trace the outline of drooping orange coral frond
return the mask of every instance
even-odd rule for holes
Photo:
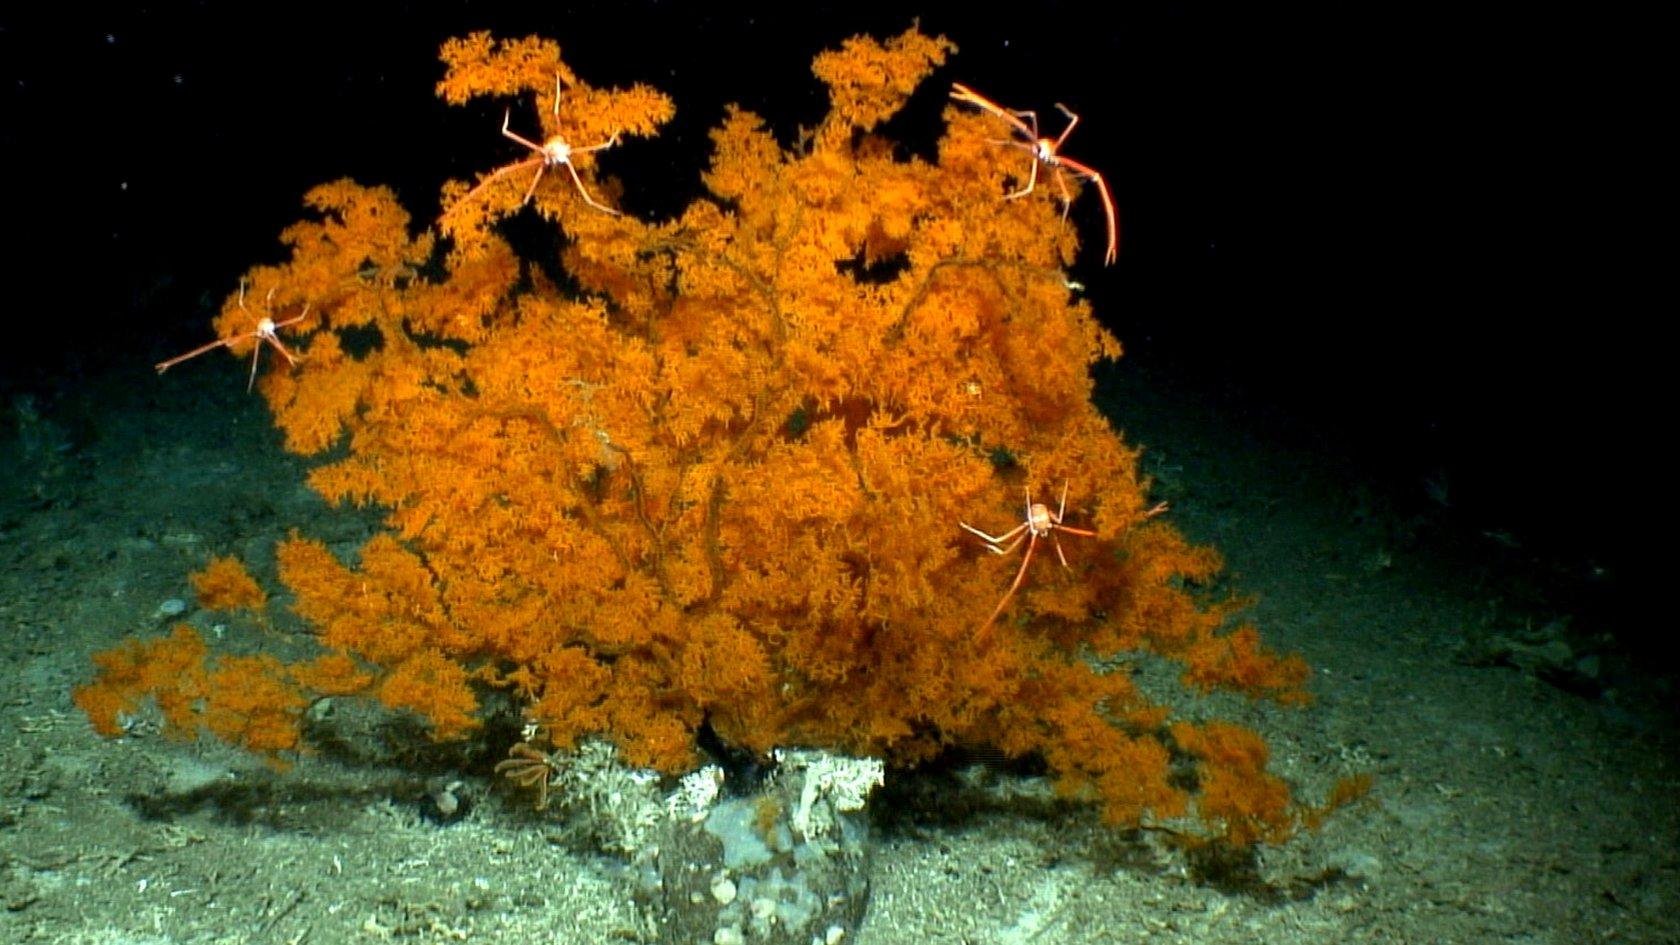
[[[260,753],[291,751],[299,747],[301,714],[309,699],[291,683],[285,667],[273,656],[259,655],[247,657],[223,657],[206,679],[203,719],[204,727],[216,737]]]
[[[1196,805],[1201,818],[1221,828],[1221,838],[1236,846],[1246,846],[1258,841],[1274,842],[1287,836],[1295,826],[1288,785],[1266,770],[1269,752],[1263,740],[1256,733],[1225,722],[1210,722],[1199,726],[1181,722],[1172,726],[1171,735],[1180,748],[1199,760]]]
[[[169,637],[150,640],[131,639],[93,656],[100,673],[95,680],[73,691],[73,700],[88,716],[98,732],[110,738],[123,733],[126,721],[134,718],[147,698],[154,698],[167,724],[177,730],[191,730],[196,720],[196,701],[203,689],[204,665],[207,649],[202,638],[190,626],[179,624]]]
[[[373,676],[363,670],[348,656],[340,652],[327,652],[310,661],[289,666],[288,673],[293,682],[306,691],[325,696],[346,696],[360,693],[366,690],[373,681]]]
[[[203,639],[190,627],[182,623],[168,637],[150,640],[131,640],[94,657],[101,674],[92,682],[75,690],[73,698],[102,735],[117,736],[138,720],[148,701],[156,705],[168,734],[186,738],[202,732],[266,755],[298,749],[302,713],[309,696],[294,684],[285,665],[267,655],[211,657]]]
[[[1302,688],[1308,676],[1308,666],[1297,656],[1282,657],[1265,649],[1254,626],[1245,624],[1227,633],[1207,636],[1190,647],[1185,654],[1187,683],[1203,689],[1229,688],[1253,695],[1266,695],[1285,702],[1304,702],[1308,697]]]
[[[418,652],[397,664],[379,685],[376,696],[388,708],[408,710],[423,718],[431,727],[436,738],[443,739],[457,738],[480,724],[474,715],[479,703],[468,685],[468,674],[461,665],[448,659],[435,649],[426,649]]]
[[[259,611],[267,605],[267,595],[241,562],[232,557],[212,558],[204,570],[190,576],[200,605],[210,610],[248,610]]]

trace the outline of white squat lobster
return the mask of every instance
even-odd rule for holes
[[[489,184],[506,174],[534,167],[536,172],[522,199],[522,204],[529,201],[542,177],[549,168],[563,166],[567,169],[581,197],[588,205],[610,215],[621,215],[618,211],[595,200],[584,184],[573,162],[573,156],[607,149],[619,143],[619,135],[616,131],[607,141],[584,147],[572,146],[562,135],[556,134],[539,143],[510,130],[511,108],[505,112],[501,133],[506,137],[520,143],[534,152],[532,156],[492,171],[457,202],[457,207]],[[557,74],[553,114],[557,116],[561,94],[561,80]]]
[[[1061,173],[1062,169],[1095,185],[1103,204],[1107,229],[1107,245],[1104,261],[1107,266],[1116,262],[1118,249],[1118,230],[1117,211],[1108,184],[1100,173],[1090,166],[1060,154],[1060,149],[1079,122],[1079,116],[1060,103],[1055,105],[1069,121],[1060,134],[1054,139],[1039,136],[1036,112],[1009,109],[958,83],[954,83],[949,97],[1007,121],[1018,138],[999,142],[1030,152],[1033,159],[1027,181],[1021,188],[1007,195],[1005,199],[1017,199],[1028,195],[1036,188],[1040,164],[1051,170],[1060,192],[1064,221],[1073,198]]]
[[[1010,554],[1025,541],[1027,546],[1020,568],[1005,594],[981,628],[982,633],[994,623],[1022,582],[1040,538],[1049,536],[1062,566],[1070,570],[1064,553],[1054,532],[1060,531],[1084,537],[1096,536],[1096,531],[1064,525],[1067,485],[1065,481],[1058,510],[1052,513],[1045,504],[1031,502],[1030,489],[1026,490],[1025,520],[1001,535],[993,536],[965,522],[958,522],[961,527],[985,541],[987,550],[1000,555]]]

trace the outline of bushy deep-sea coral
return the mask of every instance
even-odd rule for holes
[[[814,63],[832,103],[827,118],[784,148],[758,116],[734,107],[716,130],[705,195],[668,221],[610,212],[621,185],[598,175],[599,150],[548,168],[509,142],[516,165],[447,187],[439,225],[417,230],[391,191],[340,180],[309,192],[310,218],[284,231],[289,260],[249,271],[243,296],[263,300],[274,318],[308,313],[290,332],[298,364],[272,364],[259,384],[290,450],[322,458],[309,481],[329,501],[382,507],[387,527],[347,561],[305,536],[281,543],[278,574],[323,651],[309,663],[214,655],[192,629],[108,651],[76,700],[107,735],[150,696],[176,731],[205,731],[261,751],[293,750],[309,698],[358,694],[422,718],[440,739],[472,735],[491,689],[511,692],[557,750],[599,735],[631,762],[677,773],[696,765],[701,727],[743,750],[815,745],[910,765],[954,745],[1041,756],[1068,794],[1094,799],[1113,823],[1193,813],[1239,844],[1287,833],[1290,800],[1256,735],[1230,725],[1176,722],[1135,688],[1124,662],[1145,652],[1182,663],[1187,685],[1297,698],[1305,668],[1265,651],[1252,628],[1232,625],[1233,603],[1197,592],[1220,565],[1149,510],[1135,455],[1091,404],[1090,364],[1120,351],[1066,276],[1078,244],[1053,193],[1008,200],[1023,166],[996,117],[951,105],[935,160],[909,155],[880,131],[953,48],[914,29],[887,42],[856,38]],[[598,89],[569,70],[552,41],[473,35],[445,44],[444,99],[504,98],[533,140],[632,145],[672,117],[672,101],[652,88]],[[1066,521],[1096,534],[1064,542],[1068,569],[1043,551],[1002,615],[987,623],[1020,560],[991,554],[958,521],[1000,533],[1021,522],[1027,493],[1047,502],[1067,484]],[[565,236],[559,261],[519,258],[497,225],[519,212],[535,213]],[[227,564],[199,580],[204,595],[261,604]],[[226,337],[250,332],[251,312],[229,300],[216,327]]]

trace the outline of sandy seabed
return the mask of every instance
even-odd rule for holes
[[[1149,943],[1505,943],[1513,945],[1680,942],[1680,828],[1671,691],[1549,607],[1548,568],[1408,491],[1364,480],[1331,442],[1130,361],[1100,370],[1098,399],[1134,445],[1181,529],[1227,555],[1230,585],[1259,597],[1253,615],[1274,647],[1303,654],[1314,668],[1314,705],[1299,710],[1219,696],[1205,710],[1257,727],[1272,743],[1274,768],[1310,800],[1346,774],[1372,774],[1372,793],[1313,832],[1236,865],[1198,862],[1149,835],[1105,830],[1088,809],[1048,800],[1036,779],[1012,771],[910,772],[877,801],[872,903],[858,945]],[[167,629],[166,600],[192,600],[186,577],[211,555],[236,553],[271,578],[274,542],[294,528],[332,544],[357,542],[376,522],[371,513],[330,511],[303,484],[304,465],[281,452],[258,397],[245,394],[239,363],[153,378],[143,365],[0,404],[0,693],[0,941],[20,943],[642,942],[628,869],[582,844],[578,824],[533,814],[528,800],[489,783],[490,756],[339,743],[281,772],[219,744],[175,742],[148,732],[103,741],[70,703],[70,689],[91,675],[89,655],[129,634]],[[239,634],[272,633],[279,648],[297,644],[282,627],[262,628],[189,609],[186,616],[231,647]],[[458,780],[468,813],[448,824],[427,816],[438,783]]]

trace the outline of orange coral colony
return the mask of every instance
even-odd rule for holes
[[[601,177],[594,151],[534,180],[538,158],[502,139],[515,163],[448,186],[438,228],[416,230],[390,190],[339,180],[308,193],[312,216],[282,233],[290,261],[249,271],[246,292],[282,314],[309,312],[292,330],[298,363],[270,362],[259,384],[291,451],[324,457],[309,482],[330,501],[383,507],[388,527],[348,562],[306,537],[282,542],[278,570],[324,653],[302,666],[263,657],[214,657],[193,631],[109,651],[76,700],[107,735],[149,695],[174,729],[209,732],[262,751],[294,749],[304,701],[319,694],[360,694],[425,720],[440,738],[472,733],[488,689],[511,691],[557,749],[591,735],[613,741],[629,762],[678,773],[696,765],[702,725],[735,747],[820,746],[909,765],[955,745],[1041,756],[1069,794],[1095,800],[1113,823],[1192,812],[1237,843],[1283,835],[1291,803],[1257,736],[1232,726],[1175,724],[1121,672],[1096,669],[1149,653],[1183,664],[1186,685],[1297,698],[1305,667],[1265,651],[1250,627],[1231,627],[1232,604],[1194,591],[1220,564],[1150,512],[1135,456],[1092,405],[1091,363],[1120,352],[1065,275],[1078,246],[1052,188],[1012,201],[1021,164],[996,116],[950,104],[936,160],[904,156],[879,130],[954,47],[913,30],[883,43],[859,37],[814,62],[832,100],[829,116],[793,149],[780,147],[760,117],[735,108],[714,132],[706,195],[664,223],[610,211],[619,185]],[[597,89],[566,67],[554,42],[473,35],[446,43],[439,94],[453,104],[494,96],[535,141],[585,144],[653,135],[674,106],[653,88]],[[1022,495],[1054,496],[1068,483],[1065,522],[1094,534],[1066,543],[1066,571],[1046,545],[995,622],[987,622],[1020,565],[958,528],[965,520],[998,535],[1022,521]],[[565,290],[499,236],[499,221],[519,212],[538,214],[564,233]],[[199,593],[245,601],[240,583],[212,568]],[[218,333],[235,335],[250,316],[229,299]]]

